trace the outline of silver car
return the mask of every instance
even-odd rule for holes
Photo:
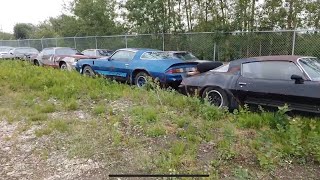
[[[10,56],[9,51],[13,49],[13,47],[7,46],[0,46],[0,59],[5,59],[10,58]]]
[[[15,59],[28,60],[29,60],[31,56],[36,55],[40,52],[36,49],[32,47],[16,47],[9,51],[9,58]]]

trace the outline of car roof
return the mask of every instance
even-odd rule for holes
[[[34,49],[36,48],[30,47],[16,47],[13,49],[30,49],[30,48]]]
[[[66,48],[70,49],[74,49],[76,48],[68,47],[48,47],[43,49],[61,49]]]
[[[185,51],[168,51],[166,52],[173,53],[189,53],[191,52]]]
[[[247,58],[239,59],[231,61],[230,62],[230,68],[232,68],[238,66],[239,66],[244,63],[252,62],[265,61],[290,61],[297,62],[298,59],[303,58],[311,58],[309,57],[315,58],[311,56],[292,55],[274,55],[272,56],[260,56]]]
[[[101,48],[97,49],[86,49],[82,51],[91,50],[101,50],[114,51],[110,49],[106,49]]]
[[[121,48],[123,49],[119,49],[116,51],[120,50],[124,50],[136,52],[141,51],[160,51],[157,49],[143,48]]]
[[[0,46],[0,48],[13,48],[15,47],[7,46]]]

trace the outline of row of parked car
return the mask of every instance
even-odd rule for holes
[[[30,47],[16,47],[4,46],[0,46],[0,59],[15,59],[30,60],[30,58],[36,56],[40,53],[36,48]],[[113,52],[112,50],[104,49],[87,49],[81,52],[81,53],[77,50],[72,48],[55,48],[60,50],[56,53],[60,53],[62,55],[73,55],[74,53],[79,54],[82,54],[86,56],[95,57],[97,58],[102,57],[110,56]],[[49,51],[47,50],[51,50],[54,48],[46,48],[42,50],[44,50]],[[68,52],[69,50],[69,54],[65,54],[65,52]]]
[[[199,60],[189,52],[185,51],[164,51],[153,49],[147,49],[131,48],[119,49],[113,52],[104,51],[106,56],[102,57],[92,53],[86,55],[84,51],[81,53],[73,48],[59,47],[46,48],[36,55],[30,56],[29,61],[35,65],[46,66],[63,69],[75,70],[82,74],[89,76],[101,75],[121,82],[125,82],[140,87],[144,86],[150,78],[158,80],[162,86],[166,87],[170,86],[176,89],[180,92],[186,95],[196,95],[202,98],[206,98],[213,105],[220,107],[226,107],[233,109],[248,104],[276,107],[282,106],[286,104],[293,110],[304,111],[316,113],[320,113],[320,61],[317,57],[303,56],[291,56],[287,55],[254,57],[234,60],[226,63],[203,60]],[[89,50],[92,52],[99,50]]]

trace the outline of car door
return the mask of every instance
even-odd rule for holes
[[[237,92],[237,96],[245,103],[250,104],[254,104],[272,106],[282,106],[285,104],[292,106],[296,109],[305,104],[306,104],[303,100],[303,92],[307,92],[311,91],[310,86],[312,86],[312,82],[305,81],[305,83],[300,84],[296,84],[295,80],[290,79],[292,75],[297,75],[301,77],[305,80],[307,80],[300,68],[293,62],[287,61],[259,61],[255,62],[250,62],[242,64],[241,69],[241,74],[237,82],[236,86]]]
[[[53,64],[52,57],[53,59],[54,50],[52,48],[48,48],[46,49],[44,49],[41,54],[40,52],[40,54],[39,57],[40,55],[39,61],[45,66],[52,66]]]
[[[115,79],[119,81],[126,81],[129,79],[130,75],[131,69],[129,68],[136,53],[134,51],[126,50],[120,50],[116,52],[109,58],[110,64],[110,66],[111,76]]]

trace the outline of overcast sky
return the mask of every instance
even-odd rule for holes
[[[0,29],[1,31],[13,33],[13,28],[16,23],[28,23],[37,24],[42,21],[46,20],[49,17],[55,17],[63,13],[63,6],[64,2],[70,2],[70,0],[0,0]]]

